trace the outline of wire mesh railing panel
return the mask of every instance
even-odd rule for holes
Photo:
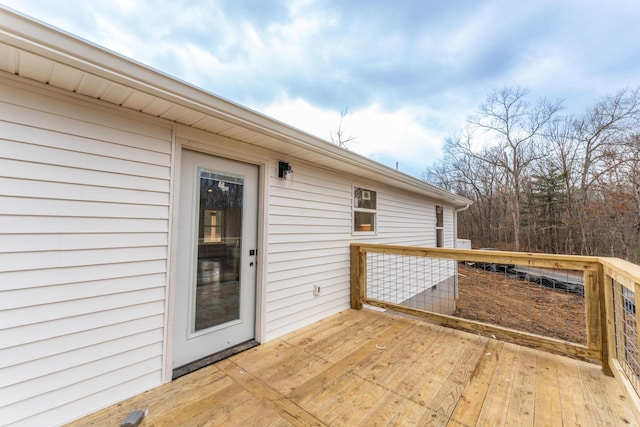
[[[638,359],[639,354],[638,349],[638,327],[636,317],[635,292],[619,283],[614,281],[612,288],[614,307],[614,330],[616,353],[616,357],[633,388],[638,392],[640,384],[640,365]]]
[[[583,277],[583,271],[565,270],[483,262],[458,262],[450,259],[367,252],[367,297],[386,302],[452,316],[571,342],[582,345],[587,344],[587,332]]]
[[[455,280],[456,270],[455,261],[446,259],[367,252],[367,298],[372,298],[380,301],[443,314],[452,314],[455,309]]]
[[[587,335],[583,279],[580,271],[537,268],[528,266],[470,262],[463,262],[459,267],[459,298],[455,315],[460,317],[539,335],[563,340],[578,344],[586,345]]]

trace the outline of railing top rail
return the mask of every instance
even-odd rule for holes
[[[443,258],[465,261],[487,262],[505,264],[525,265],[589,271],[598,271],[600,261],[598,257],[536,253],[515,252],[492,250],[473,250],[449,248],[436,248],[394,245],[386,245],[363,243],[351,243],[351,247],[358,247],[361,251],[401,255]]]
[[[602,257],[599,259],[604,268],[604,272],[609,275],[614,277],[618,281],[624,284],[628,287],[633,290],[635,289],[635,284],[640,284],[640,266],[618,258]]]

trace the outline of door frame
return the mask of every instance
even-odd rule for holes
[[[167,278],[167,289],[165,301],[165,321],[163,351],[163,362],[162,383],[172,381],[175,316],[176,312],[176,282],[179,214],[181,165],[183,149],[257,166],[258,172],[257,240],[255,306],[255,340],[260,343],[264,341],[265,331],[264,325],[266,313],[265,299],[266,289],[266,233],[269,172],[271,161],[270,153],[266,150],[236,141],[228,138],[176,124],[172,146],[171,173],[172,178],[169,208],[169,256]]]

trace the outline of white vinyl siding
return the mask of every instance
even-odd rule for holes
[[[2,80],[0,127],[0,420],[19,425],[56,425],[161,384],[162,380],[165,297],[167,266],[171,161],[171,128],[162,122],[128,115],[71,97],[34,92],[30,86]]]
[[[270,186],[269,211],[266,319],[266,339],[271,339],[349,307],[349,245],[352,227],[352,188],[351,181],[303,163],[292,163],[294,173],[292,186],[287,187],[281,178],[277,178],[277,162],[273,162]],[[315,283],[321,285],[321,294],[317,297],[312,296]]]
[[[378,183],[370,184],[358,182],[357,178],[332,173],[301,162],[291,162],[294,172],[293,183],[288,187],[277,175],[277,161],[273,160],[270,173],[269,200],[266,311],[265,339],[270,340],[347,308],[350,304],[350,242],[359,242],[424,246],[435,246],[435,201]],[[375,190],[377,197],[377,233],[365,233],[353,234],[353,187]],[[446,268],[427,272],[437,281],[451,277],[451,266],[447,263]],[[320,296],[313,296],[314,284],[321,287]],[[454,211],[445,209],[445,228],[448,214]],[[452,247],[451,242],[445,239],[445,246]]]
[[[416,246],[431,246],[436,244],[432,232],[434,222],[433,205],[426,199],[389,188],[379,190],[379,238],[374,243],[411,245]]]

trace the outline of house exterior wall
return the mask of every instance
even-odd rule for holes
[[[270,175],[270,181],[268,246],[265,338],[269,340],[348,308],[350,304],[350,242],[409,245],[426,247],[435,246],[435,202],[424,197],[394,188],[383,183],[364,181],[356,176],[338,175],[311,165],[297,163],[291,159],[294,171],[294,182],[289,188],[273,171]],[[373,233],[353,233],[353,186],[377,191],[377,231]],[[453,207],[445,206],[445,245],[453,248]],[[433,270],[433,285],[452,276],[455,266],[446,260],[447,269]],[[322,288],[319,296],[312,295],[315,284]]]
[[[274,173],[270,174],[270,192],[268,214],[267,282],[265,324],[265,339],[269,340],[349,307],[349,242],[351,238],[351,181],[342,176],[302,163],[290,160],[295,174],[290,188],[275,174],[278,160],[274,159]],[[320,296],[313,297],[313,289],[316,284],[321,287]]]
[[[454,260],[372,253],[367,253],[367,297],[394,304],[400,304],[415,308],[447,314],[452,314],[455,309],[457,268]],[[383,243],[430,247],[436,247],[435,224],[435,205],[443,206],[443,247],[453,247],[455,209],[440,202],[434,202],[420,198],[405,200],[396,192],[392,192],[390,196],[403,202],[393,204],[393,208],[385,216],[397,218],[398,232],[392,233],[394,238]]]
[[[179,152],[184,147],[261,166],[261,207],[258,216],[262,266],[259,275],[257,338],[265,342],[350,307],[350,276],[349,243],[358,242],[435,246],[435,201],[383,183],[338,173],[280,154],[127,110],[108,106],[18,79],[0,76],[0,325],[0,424],[58,424],[81,416],[158,385],[170,379],[171,354],[172,260],[171,253],[178,195],[176,177]],[[353,186],[377,191],[377,232],[353,233]],[[445,205],[445,246],[454,247],[453,207]],[[290,161],[294,170],[294,181],[289,187],[277,175],[278,160]],[[313,296],[314,285],[320,286],[320,296]]]
[[[171,127],[163,123],[120,114],[116,110],[46,92],[0,77],[0,424],[47,425],[56,424],[160,384],[163,352],[170,197]]]

